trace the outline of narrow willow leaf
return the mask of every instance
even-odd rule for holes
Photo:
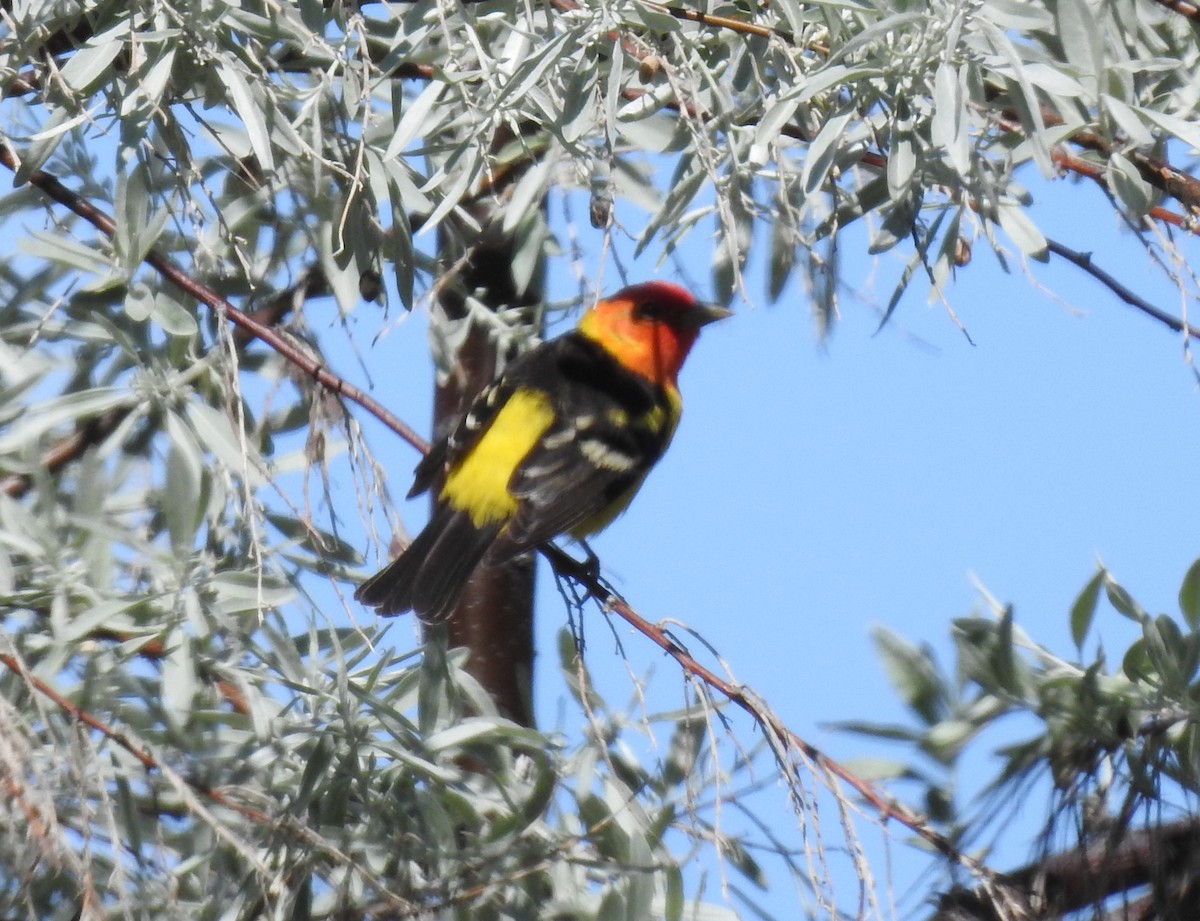
[[[429,118],[430,114],[446,89],[446,84],[437,80],[430,82],[411,104],[405,110],[393,136],[383,155],[384,162],[399,156],[415,138],[426,133],[436,126]]]
[[[1108,176],[1113,191],[1118,199],[1128,212],[1135,216],[1140,216],[1149,211],[1155,201],[1154,190],[1145,180],[1136,166],[1120,153],[1115,153],[1110,157]]]
[[[182,631],[173,631],[167,638],[167,652],[162,664],[162,704],[168,718],[177,729],[187,725],[191,718],[198,683],[190,637]]]
[[[143,74],[137,85],[138,90],[152,107],[159,105],[162,95],[166,88],[171,75],[175,57],[175,48],[171,47]]]
[[[73,53],[60,72],[62,79],[74,90],[84,96],[90,95],[102,76],[106,74],[116,56],[121,53],[125,43],[121,38],[107,38],[103,36],[97,36]],[[113,33],[111,29],[106,35],[110,37]]]
[[[945,691],[930,652],[926,649],[919,649],[901,637],[883,628],[877,628],[872,633],[872,639],[890,682],[904,701],[928,725],[934,725],[943,718],[945,710]]]
[[[960,176],[968,176],[970,169],[970,142],[967,125],[965,70],[958,70],[946,62],[942,62],[935,73],[933,102],[934,110],[930,128],[933,144],[943,150],[948,161]]]
[[[14,184],[19,185],[26,183],[35,172],[42,167],[55,151],[62,140],[77,125],[93,120],[95,114],[90,111],[79,112],[73,116],[67,108],[57,108],[50,113],[42,130],[31,136],[30,141],[20,152],[20,159],[14,177]]]
[[[908,191],[914,179],[918,162],[917,138],[908,130],[901,130],[893,135],[887,159],[887,175],[889,192],[893,202],[900,202],[908,197]]]
[[[92,274],[106,275],[112,264],[111,259],[99,251],[66,235],[57,234],[37,228],[29,228],[21,234],[17,241],[18,248],[26,254],[54,262]]]
[[[1024,254],[1032,258],[1044,261],[1048,258],[1046,239],[1023,207],[1012,201],[1001,201],[997,208],[997,216],[999,224],[1005,232]]]
[[[1058,37],[1062,44],[1067,61],[1084,75],[1097,76],[1102,72],[1103,60],[1101,31],[1102,19],[1086,0],[1056,0],[1055,8]]]
[[[789,95],[772,101],[767,107],[759,121],[755,133],[755,143],[762,145],[767,145],[777,140],[781,129],[792,120],[800,104],[800,100],[794,95]],[[810,145],[810,158],[812,154]]]
[[[1072,605],[1069,618],[1072,637],[1077,647],[1081,647],[1089,631],[1096,612],[1100,591],[1105,582],[1106,572],[1101,568],[1087,583]]]
[[[101,387],[72,392],[30,408],[20,421],[0,435],[0,454],[11,453],[32,447],[44,435],[61,425],[95,417],[109,410],[135,402],[136,397],[126,389],[112,387]]]
[[[1103,106],[1107,113],[1127,137],[1128,144],[1135,148],[1143,148],[1151,146],[1154,142],[1153,134],[1136,111],[1119,99],[1103,93],[1100,98]]]
[[[197,527],[204,511],[200,498],[200,487],[203,474],[202,459],[198,452],[184,447],[176,439],[167,455],[165,481],[162,497],[162,506],[172,547],[177,557],[185,558],[197,541]]]
[[[561,107],[555,128],[567,144],[573,144],[593,130],[597,108],[596,94],[599,70],[593,55],[583,55],[562,91]]]
[[[227,571],[214,574],[208,581],[206,587],[214,593],[216,606],[225,614],[252,612],[258,613],[267,608],[278,607],[293,599],[296,593],[292,586],[264,577],[260,580],[257,573]]]
[[[266,116],[255,95],[240,69],[227,61],[221,60],[218,65],[219,73],[229,91],[232,107],[243,123],[251,146],[263,172],[270,173],[274,171],[275,167],[270,134],[268,130]]]
[[[1184,619],[1193,630],[1200,628],[1200,559],[1197,559],[1189,568],[1179,589],[1179,606]]]
[[[566,30],[548,42],[537,45],[536,52],[527,55],[514,72],[510,80],[501,91],[494,103],[498,107],[507,105],[509,101],[524,98],[535,85],[543,80],[548,70],[559,64],[565,56],[573,60],[578,48],[579,34],[577,30]]]
[[[857,114],[853,108],[847,108],[827,120],[809,146],[801,173],[801,185],[807,195],[812,195],[824,185],[835,162],[847,125]]]
[[[840,88],[871,78],[879,76],[879,68],[869,67],[850,67],[840,64],[831,64],[821,68],[806,78],[796,98],[802,104],[831,89]]]
[[[681,869],[673,863],[665,867],[666,877],[666,883],[662,909],[661,913],[665,921],[682,921],[684,904],[684,891]]]
[[[1193,121],[1183,119],[1175,115],[1159,111],[1146,107],[1142,107],[1137,110],[1146,118],[1152,121],[1169,134],[1177,138],[1189,146],[1195,152],[1200,152],[1200,125]]]
[[[1105,585],[1106,595],[1111,605],[1122,615],[1138,623],[1143,623],[1149,618],[1146,613],[1122,586],[1106,574]]]
[[[185,405],[185,414],[201,444],[205,445],[222,465],[233,474],[246,476],[255,487],[265,482],[261,462],[256,451],[246,440],[238,435],[226,414],[204,403],[193,400]]]

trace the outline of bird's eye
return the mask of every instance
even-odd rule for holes
[[[662,314],[661,307],[657,302],[649,301],[645,301],[637,304],[634,313],[635,317],[639,319],[660,319]]]

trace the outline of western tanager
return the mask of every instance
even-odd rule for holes
[[[673,436],[683,406],[675,379],[702,326],[729,315],[724,308],[703,304],[679,286],[661,281],[629,286],[586,311],[575,330],[542,343],[514,360],[475,400],[466,414],[417,466],[410,498],[428,490],[444,475],[433,518],[398,558],[360,586],[354,597],[385,615],[412,611],[428,622],[448,616],[476,565],[500,563],[567,532],[580,539],[605,527],[626,507]]]

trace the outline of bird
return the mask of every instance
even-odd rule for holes
[[[435,623],[448,617],[477,565],[498,565],[564,534],[582,540],[604,528],[623,512],[671,441],[683,409],[676,379],[703,326],[731,315],[729,309],[697,300],[686,288],[663,280],[630,285],[588,308],[574,329],[541,343],[514,359],[494,381],[483,389],[460,418],[417,465],[409,499],[440,486],[431,519],[399,556],[357,588],[355,599],[385,616],[413,611],[425,623]]]

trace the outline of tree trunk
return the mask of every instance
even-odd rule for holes
[[[502,714],[526,727],[534,724],[532,704],[534,554],[527,554],[500,566],[478,566],[447,623],[448,646],[468,648],[467,670],[487,689]],[[439,262],[454,274],[438,293],[438,307],[450,322],[466,317],[465,292],[491,310],[536,305],[541,298],[539,279],[518,295],[512,274],[516,240],[493,223],[489,227],[482,207],[475,214],[485,228],[478,239],[464,247],[460,238],[445,230],[439,234]],[[435,391],[433,432],[436,438],[452,427],[483,387],[492,381],[502,364],[495,342],[482,325],[475,323],[456,353],[449,374],[439,381]]]

